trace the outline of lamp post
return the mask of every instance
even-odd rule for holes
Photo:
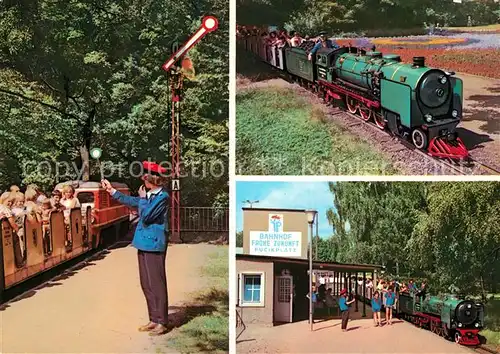
[[[307,220],[309,224],[310,228],[309,245],[309,298],[309,316],[310,330],[313,331],[313,314],[312,291],[312,245],[313,229],[313,225],[317,212],[316,210],[306,210],[307,216]]]
[[[253,204],[259,203],[259,200],[252,201],[250,200],[246,200],[242,202],[250,205],[250,208],[254,207],[253,206]]]

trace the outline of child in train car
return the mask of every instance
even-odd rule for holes
[[[61,200],[61,204],[65,207],[64,211],[65,219],[67,219],[69,225],[69,220],[71,209],[76,208],[80,208],[81,206],[79,200],[74,196],[75,192],[75,190],[72,186],[68,185],[65,185],[62,190],[62,194],[63,198]]]
[[[54,190],[52,193],[51,204],[55,211],[63,211],[67,208],[61,203],[62,195],[61,191],[57,190]]]
[[[416,285],[413,280],[414,279],[410,279],[409,281],[408,288],[409,292],[414,292],[418,289],[416,289]]]
[[[387,324],[392,325],[392,310],[396,303],[396,295],[393,290],[393,286],[390,286],[384,296],[385,300],[385,306],[386,310],[385,315]]]
[[[39,222],[41,222],[41,219],[39,207],[36,202],[38,195],[35,189],[31,188],[28,188],[24,194],[25,200],[24,204],[26,213],[30,221]]]
[[[280,36],[275,44],[280,48],[288,47],[289,45],[289,43],[286,37],[284,36]]]
[[[303,40],[300,36],[298,32],[294,32],[293,37],[290,39],[290,43],[291,47],[298,47],[302,44]]]
[[[27,192],[28,190],[32,190],[34,191],[36,196],[34,200],[33,200],[36,204],[41,205],[41,203],[46,197],[38,185],[34,184],[30,184],[27,188]]]
[[[25,203],[25,197],[23,193],[17,191],[12,198],[13,199],[12,210],[12,214],[14,218],[15,223],[17,226],[17,230],[16,232],[20,242],[21,254],[24,255],[24,216],[28,214],[27,206],[26,208]]]
[[[347,289],[343,289],[340,294],[339,302],[339,306],[341,313],[342,318],[342,322],[341,327],[343,332],[347,332],[347,326],[349,318],[349,308],[348,306],[355,301],[355,299],[349,300],[348,299],[348,294]]]
[[[62,189],[63,198],[60,203],[66,208],[63,210],[66,229],[66,233],[67,237],[65,242],[66,246],[71,246],[72,242],[70,228],[70,220],[71,210],[74,208],[80,208],[81,206],[79,200],[74,195],[76,190],[70,185],[65,185]]]
[[[56,210],[52,205],[50,198],[46,198],[42,201],[41,210],[42,228],[42,232],[44,244],[45,253],[47,253],[51,251],[50,246],[50,242],[48,242],[48,240],[50,229],[50,214],[51,212]]]
[[[13,193],[11,192],[4,192],[0,197],[0,204],[2,204],[6,206],[10,209],[12,208],[14,200]]]
[[[378,291],[375,291],[371,300],[371,304],[373,315],[374,323],[375,327],[380,326],[381,326],[381,319],[380,314],[382,306],[382,300]]]
[[[42,225],[48,225],[50,220],[50,213],[54,210],[55,210],[52,205],[51,200],[48,198],[44,198],[46,199],[42,200],[41,207],[41,213]]]
[[[26,212],[25,201],[25,197],[23,193],[19,192],[15,193],[12,193],[11,201],[11,207],[13,215],[18,215]]]
[[[400,293],[403,293],[408,292],[408,288],[404,282],[402,282],[400,288]]]

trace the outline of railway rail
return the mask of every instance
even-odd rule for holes
[[[471,157],[469,159],[459,162],[448,159],[442,159],[431,156],[429,153],[418,149],[409,142],[399,137],[395,137],[401,144],[409,150],[413,151],[419,155],[424,157],[432,161],[440,164],[455,172],[455,174],[460,175],[487,174],[486,173],[474,173],[479,170],[488,171],[488,174],[500,175],[500,171]],[[365,122],[362,118],[339,107],[343,113],[356,119],[361,123],[364,123],[371,128],[375,130],[381,130],[372,122]]]
[[[498,354],[499,352],[494,350],[494,349],[489,348],[483,345],[481,345],[473,349],[476,353],[485,354]]]

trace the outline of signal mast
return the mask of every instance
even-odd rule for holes
[[[212,16],[207,16],[202,19],[202,24],[198,30],[190,37],[188,41],[175,52],[165,63],[161,68],[170,74],[171,79],[170,86],[172,95],[171,98],[171,140],[170,144],[171,164],[171,186],[170,229],[170,237],[169,241],[173,243],[178,243],[182,242],[180,235],[180,168],[181,158],[180,129],[180,106],[183,83],[185,74],[175,64],[196,44],[207,34],[214,31],[218,28],[218,19]]]

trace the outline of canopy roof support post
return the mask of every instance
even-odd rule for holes
[[[363,308],[362,317],[366,317],[366,300],[365,302],[366,296],[366,273],[364,270],[363,275],[363,286],[362,284],[363,290]]]
[[[356,297],[355,305],[355,312],[359,312],[358,305],[359,298],[358,289],[359,288],[358,283],[358,276],[359,276],[358,272],[356,272],[355,287],[355,299]]]

